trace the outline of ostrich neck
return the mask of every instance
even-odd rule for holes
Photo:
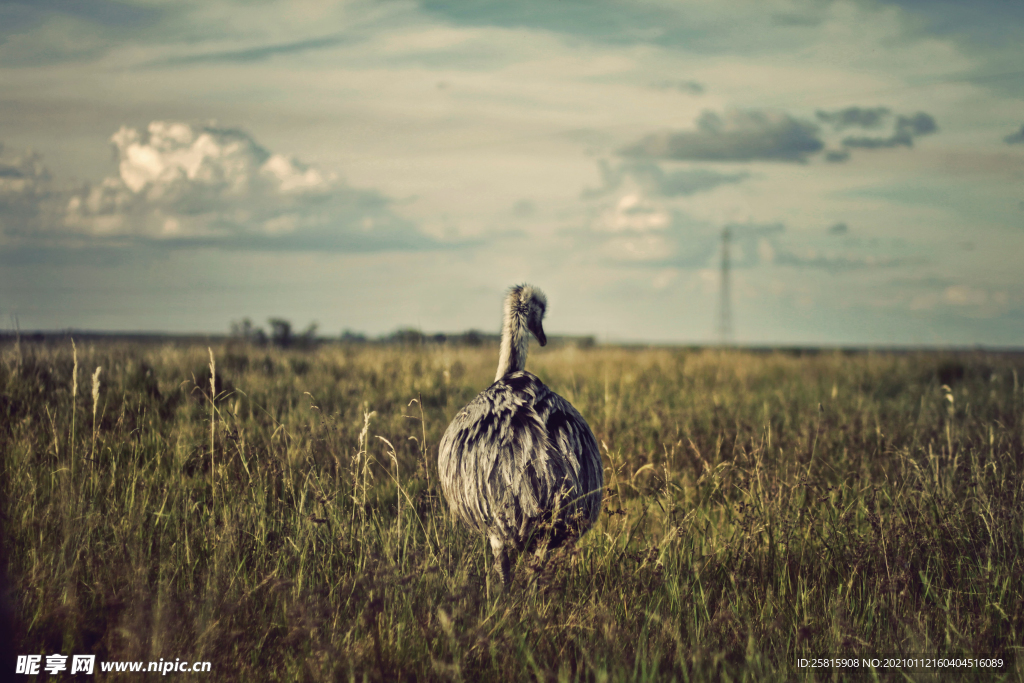
[[[515,305],[508,305],[505,312],[503,324],[498,366],[495,381],[500,379],[507,374],[525,369],[529,343],[529,332],[526,325],[525,314],[517,311]]]

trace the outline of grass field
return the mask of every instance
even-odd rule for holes
[[[214,670],[201,680],[835,680],[873,677],[869,672],[799,669],[797,659],[820,656],[992,654],[1007,661],[1001,672],[974,669],[967,678],[1024,680],[1024,357],[992,354],[757,354],[741,351],[596,348],[533,349],[527,366],[581,411],[603,447],[606,491],[601,521],[573,548],[556,552],[544,565],[523,557],[508,595],[499,594],[485,541],[452,524],[436,482],[437,443],[453,413],[492,381],[496,347],[330,345],[304,352],[231,345],[214,346],[215,394],[212,402],[208,348],[107,344],[5,345],[0,366],[1,500],[18,654],[96,654],[98,660],[209,660]],[[935,680],[934,675],[877,671],[882,680]]]

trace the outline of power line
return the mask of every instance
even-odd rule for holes
[[[733,328],[731,308],[730,269],[729,249],[730,233],[729,227],[725,227],[722,232],[721,272],[720,289],[720,297],[718,329],[720,343],[724,346],[730,344],[733,338]]]

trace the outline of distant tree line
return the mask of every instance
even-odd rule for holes
[[[317,342],[317,323],[313,322],[308,325],[305,330],[297,334],[293,332],[291,322],[280,318],[272,318],[268,320],[270,331],[269,337],[264,328],[254,326],[250,318],[245,318],[240,322],[231,322],[231,336],[249,343],[260,346],[266,346],[268,343],[281,348],[312,348]]]
[[[269,334],[261,327],[254,326],[250,318],[245,318],[240,322],[231,322],[231,337],[258,346],[272,345],[281,348],[312,348],[318,344],[334,341],[350,344],[362,344],[375,343],[408,345],[447,344],[470,346],[500,343],[500,335],[473,330],[454,334],[435,333],[428,334],[414,328],[401,328],[391,333],[372,338],[362,333],[346,329],[335,339],[317,336],[317,323],[312,323],[301,333],[294,333],[290,322],[280,318],[272,318],[268,320]],[[594,336],[551,338],[553,343],[557,344],[562,341],[573,342],[582,347],[589,347],[595,344]]]

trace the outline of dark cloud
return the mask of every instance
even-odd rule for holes
[[[818,128],[815,124],[794,118],[784,113],[748,110],[727,112],[724,116],[707,110],[698,118],[696,131],[674,132],[670,131],[652,134],[619,151],[623,156],[683,160],[724,161],[753,161],[758,160],[804,162],[809,155],[821,151],[824,145],[818,136]]]
[[[899,131],[888,137],[848,136],[842,140],[842,144],[849,148],[875,149],[884,148],[891,148],[900,146],[913,147],[913,139],[911,135],[904,131]]]
[[[867,149],[890,148],[901,146],[912,147],[915,137],[934,133],[938,130],[937,124],[934,117],[924,112],[919,112],[911,116],[901,115],[897,117],[892,134],[887,137],[849,136],[843,139],[843,145],[849,148],[862,148]]]
[[[899,116],[897,122],[897,131],[906,131],[911,134],[917,136],[934,133],[938,130],[935,118],[925,112],[919,112],[911,116]]]
[[[840,149],[838,150],[830,150],[826,151],[825,156],[826,161],[832,163],[839,163],[847,161],[850,155],[849,151],[844,149]]]
[[[1004,142],[1008,144],[1024,144],[1024,125],[1022,125],[1021,129],[1015,133],[1009,135],[1004,138]]]
[[[842,235],[847,234],[849,230],[848,225],[844,222],[837,222],[831,226],[828,230],[829,234],[834,235]]]
[[[862,108],[862,107],[853,106],[833,112],[817,111],[816,116],[819,120],[832,126],[833,130],[840,131],[851,127],[872,128],[878,128],[891,115],[891,111],[885,107]]]
[[[924,23],[930,32],[966,40],[976,46],[990,47],[1001,44],[1018,45],[1021,37],[1021,28],[1024,24],[1024,3],[1002,0],[978,0],[968,3],[957,0],[886,0],[887,3],[897,5]]]
[[[666,171],[657,163],[650,161],[624,162],[613,168],[607,161],[602,159],[598,164],[603,183],[601,188],[584,190],[583,198],[597,197],[619,189],[626,178],[630,178],[648,195],[663,197],[674,197],[687,196],[713,189],[719,185],[739,183],[749,177],[749,173],[743,172],[726,174],[707,169],[685,169]]]
[[[668,197],[686,196],[710,190],[723,184],[735,184],[749,177],[749,173],[743,172],[732,174],[725,174],[706,169],[679,170],[666,172],[655,162],[638,162],[624,165],[624,171],[633,177],[643,189],[653,194]]]

